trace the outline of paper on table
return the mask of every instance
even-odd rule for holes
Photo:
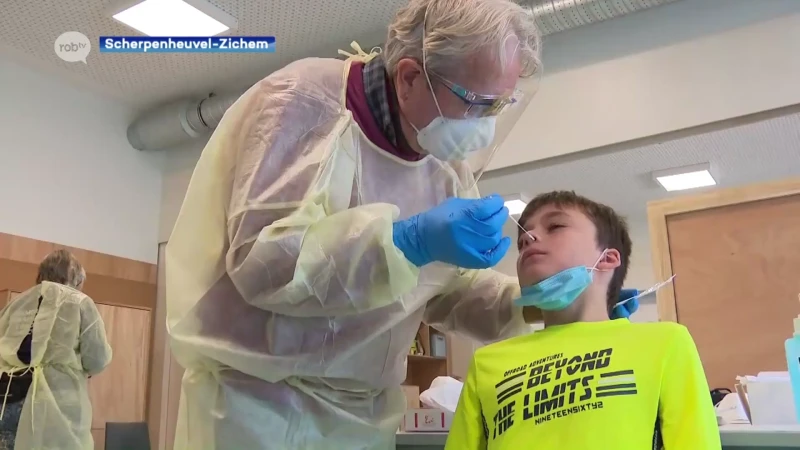
[[[762,371],[756,376],[746,375],[748,376],[739,376],[735,378],[744,384],[748,382],[754,382],[774,380],[782,380],[789,379],[789,371]]]
[[[447,412],[454,413],[456,409],[460,396],[463,387],[463,383],[451,377],[444,377],[440,376],[435,378],[432,382],[430,388],[421,393],[419,397],[421,403],[426,406],[432,408],[438,408]]]
[[[737,393],[730,393],[725,396],[716,407],[716,413],[719,425],[734,424],[750,424],[741,402]]]
[[[788,372],[761,372],[756,376],[740,376],[736,379],[744,388],[746,403],[745,408],[749,408],[749,414],[750,422],[754,425],[793,425],[798,423],[792,399],[792,388]]]

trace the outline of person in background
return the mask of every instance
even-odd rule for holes
[[[382,53],[358,51],[347,59],[309,58],[293,62],[256,83],[229,108],[202,153],[166,249],[167,326],[175,359],[185,368],[174,448],[178,450],[253,449],[310,450],[391,450],[407,403],[400,385],[406,375],[406,358],[421,322],[484,342],[524,333],[539,314],[511,303],[519,294],[517,280],[488,269],[497,264],[513,242],[501,232],[509,214],[500,195],[480,196],[475,184],[504,133],[528,99],[521,88],[541,73],[540,38],[532,12],[509,0],[410,0],[391,21]],[[494,124],[508,118],[507,128]]]
[[[708,400],[709,390],[700,358],[687,328],[672,322],[632,323],[626,318],[629,311],[620,309],[620,291],[627,272],[632,244],[625,221],[612,209],[570,192],[553,192],[533,198],[519,219],[529,234],[519,233],[517,268],[522,294],[517,303],[543,309],[545,330],[486,346],[476,351],[465,382],[446,445],[447,450],[493,450],[527,448],[542,450],[631,450],[654,449],[679,450],[721,450],[721,446],[714,408]]]
[[[0,423],[0,450],[94,450],[91,432],[92,411],[88,391],[88,378],[101,372],[111,362],[112,350],[107,340],[103,321],[92,299],[81,292],[86,276],[84,270],[76,258],[66,250],[58,250],[47,256],[39,266],[36,286],[21,294],[0,312],[0,387],[4,394],[2,419]]]

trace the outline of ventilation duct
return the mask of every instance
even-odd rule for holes
[[[187,141],[201,136],[215,129],[228,109],[243,92],[208,97],[202,100],[188,100],[180,101],[160,107],[141,116],[128,127],[127,134],[128,140],[132,147],[138,150],[159,150],[179,145]]]
[[[543,35],[548,35],[575,28],[624,16],[629,14],[676,1],[677,0],[536,0],[532,1],[522,2],[532,8],[537,23]]]
[[[213,131],[219,123],[224,113],[238,98],[244,91],[229,94],[209,97],[202,100],[186,100],[173,103],[145,113],[130,125],[127,132],[129,142],[136,150],[159,150],[179,145]],[[678,0],[536,0],[520,2],[532,8],[538,24],[544,36],[575,28],[620,17]]]

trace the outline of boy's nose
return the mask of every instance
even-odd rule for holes
[[[527,246],[532,244],[533,242],[538,240],[538,236],[537,238],[533,233],[533,232],[525,230],[527,231],[523,232],[521,237],[522,243],[521,248],[526,248]]]

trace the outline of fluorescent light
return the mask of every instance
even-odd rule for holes
[[[711,173],[709,163],[655,172],[653,174],[656,181],[667,191],[678,191],[704,187],[713,186],[717,184]]]
[[[504,204],[509,210],[510,216],[519,216],[523,212],[529,201],[527,197],[522,194],[514,194],[510,195],[504,195]]]
[[[524,201],[517,199],[513,200],[507,201],[504,204],[509,210],[510,215],[514,216],[519,215],[523,212],[527,204]]]
[[[688,173],[661,177],[657,178],[658,182],[668,191],[678,191],[716,185],[716,181],[706,169],[702,171],[692,172]]]
[[[211,37],[235,28],[237,24],[236,19],[204,0],[137,0],[121,4],[115,4],[109,11],[114,19],[148,36],[159,37],[173,36],[178,37]]]

